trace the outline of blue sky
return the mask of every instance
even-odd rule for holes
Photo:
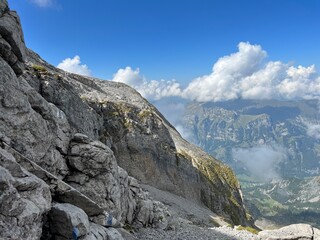
[[[320,67],[320,33],[319,29],[320,17],[320,1],[312,0],[267,0],[263,1],[251,0],[102,0],[79,0],[75,1],[65,0],[9,0],[11,9],[17,10],[22,21],[27,46],[39,53],[43,58],[53,65],[57,65],[64,59],[79,55],[82,63],[89,67],[92,75],[109,80],[119,69],[130,65],[133,69],[140,68],[140,74],[149,79],[175,79],[183,85],[187,85],[192,79],[210,73],[213,65],[219,58],[236,52],[239,42],[247,42],[260,45],[267,53],[266,60],[281,61],[285,63],[292,62],[296,65],[308,66],[312,64]]]

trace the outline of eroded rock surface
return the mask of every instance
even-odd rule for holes
[[[51,196],[49,186],[43,181],[21,167],[12,155],[4,149],[0,148],[0,239],[39,239],[42,233],[43,217],[50,209],[51,205]]]

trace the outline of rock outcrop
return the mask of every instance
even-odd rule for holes
[[[0,238],[11,239],[40,239],[42,232],[43,219],[45,214],[50,210],[51,204],[51,195],[49,186],[43,181],[27,171],[17,163],[14,157],[9,153],[1,148],[0,149]]]
[[[109,147],[98,141],[92,141],[89,137],[99,139],[96,130],[101,127],[100,120],[94,118],[93,110],[88,112],[89,107],[71,90],[66,91],[66,95],[71,95],[66,99],[61,99],[61,104],[54,104],[43,97],[57,91],[65,93],[57,88],[40,89],[40,80],[43,74],[42,69],[26,63],[26,59],[37,55],[26,49],[20,24],[17,14],[9,10],[6,1],[1,1],[0,10],[0,151],[0,238],[21,239],[38,239],[42,238],[69,239],[74,234],[85,239],[120,239],[121,235],[114,227],[120,227],[124,224],[151,225],[164,221],[168,213],[161,203],[149,199],[146,193],[142,191],[136,179],[128,176],[127,172],[118,166],[113,153]],[[83,107],[83,112],[69,109],[77,109],[75,103]],[[75,134],[79,130],[90,135]],[[53,79],[46,79],[57,81],[57,75],[52,75]],[[71,112],[68,119],[64,111]]]

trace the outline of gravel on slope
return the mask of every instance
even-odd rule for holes
[[[257,240],[258,236],[243,230],[241,231],[228,227],[226,222],[214,213],[204,206],[202,206],[197,203],[171,193],[157,189],[148,185],[141,185],[143,189],[148,191],[151,197],[164,203],[172,214],[168,219],[168,225],[165,229],[147,228],[142,228],[133,235],[137,239],[141,239],[152,240],[156,239],[163,240],[189,240],[193,239],[206,240],[216,239],[219,240]],[[221,227],[213,227],[218,224],[223,226]]]

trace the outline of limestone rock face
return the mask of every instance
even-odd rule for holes
[[[157,203],[148,199],[146,194],[142,191],[136,179],[129,177],[126,171],[118,166],[116,159],[112,151],[109,147],[98,141],[91,141],[84,135],[76,134],[70,144],[70,148],[68,156],[68,162],[71,167],[70,175],[67,176],[66,180],[69,184],[95,201],[118,221],[123,222],[131,223],[135,220],[144,225],[152,224],[160,219],[165,218],[165,213],[163,205],[160,212],[163,216],[154,216],[154,207]],[[102,220],[101,224],[104,225]]]
[[[65,176],[68,170],[65,159],[62,156],[67,153],[69,140],[70,128],[64,113],[54,105],[48,102],[39,94],[21,77],[18,78],[10,66],[0,57],[0,81],[1,85],[0,92],[0,98],[1,102],[0,107],[1,116],[0,121],[0,132],[10,139],[10,144],[16,149],[35,161],[40,165],[49,171],[61,177]]]
[[[43,181],[24,169],[21,165],[17,163],[14,157],[4,149],[0,148],[0,239],[39,239],[42,233],[43,215],[48,212],[51,206],[51,196],[49,186]]]
[[[26,55],[26,49],[23,35],[19,17],[16,12],[10,11],[8,7],[7,1],[2,1],[0,4],[0,43],[1,49],[0,53],[2,57],[6,60],[16,73],[16,74],[21,75],[24,68],[23,63],[25,59]]]

